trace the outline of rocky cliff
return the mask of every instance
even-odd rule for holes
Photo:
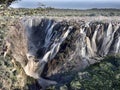
[[[14,58],[15,61],[19,62],[21,66],[27,75],[33,77],[33,78],[38,80],[39,84],[44,88],[50,85],[57,84],[70,81],[72,77],[70,77],[70,75],[64,77],[63,73],[70,72],[76,72],[84,69],[92,64],[102,61],[104,57],[113,55],[119,55],[120,53],[120,26],[119,21],[102,21],[104,22],[99,21],[87,20],[88,21],[82,20],[71,20],[73,19],[67,20],[50,19],[46,18],[35,18],[29,17],[31,18],[24,18],[19,21],[15,21],[13,25],[11,25],[11,27],[9,31],[6,39],[9,51],[10,51],[10,55]],[[51,79],[47,80],[43,78],[47,78]],[[53,79],[55,81],[49,81]]]

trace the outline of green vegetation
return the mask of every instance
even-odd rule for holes
[[[76,88],[83,90],[97,90],[95,89],[100,90],[119,90],[120,88],[120,57],[108,57],[106,58],[101,62],[93,65],[87,68],[84,72],[80,73],[78,73],[78,74],[75,79],[76,80],[73,80],[71,84],[75,84],[76,85],[72,85],[74,89],[78,89]]]
[[[66,83],[66,84],[59,87],[60,90],[119,90],[120,88],[120,57],[118,56],[109,56],[111,57],[106,57],[102,62],[94,64],[95,65],[92,65],[84,70],[85,71],[79,72],[75,75],[74,74],[74,78],[70,83]],[[56,87],[52,87],[51,90],[57,90]]]
[[[25,15],[29,16],[33,16],[31,15],[38,16],[54,16],[52,17],[56,16],[58,17],[75,16],[73,17],[80,16],[80,17],[87,16],[92,16],[90,17],[97,16],[120,16],[120,10],[118,9],[96,9],[84,10],[80,10],[74,9],[76,10],[66,9],[60,9],[48,8],[50,7],[46,8],[43,8],[39,7],[41,8],[31,9],[24,9],[26,8],[15,9],[10,7],[6,8],[5,9],[3,5],[1,5],[0,8],[0,15],[3,16],[10,16],[8,17],[13,16],[13,17],[17,16],[15,17],[23,16],[27,16]]]

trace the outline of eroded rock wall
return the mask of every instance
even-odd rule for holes
[[[72,70],[78,70],[83,69],[88,66],[95,63],[100,61],[103,58],[108,55],[115,55],[120,54],[120,26],[119,22],[102,22],[90,21],[74,20],[57,20],[42,18],[29,18],[25,18],[21,20],[14,23],[11,27],[6,40],[11,44],[10,48],[11,54],[16,61],[20,63],[26,74],[36,79],[40,79],[41,75],[44,74],[44,77],[49,77],[58,73],[61,73]]]

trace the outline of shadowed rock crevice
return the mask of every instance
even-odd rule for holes
[[[22,20],[18,21],[13,25],[11,27],[8,33],[8,35],[6,41],[10,44],[10,48],[11,54],[16,61],[19,62],[27,75],[32,77],[38,80],[39,84],[45,89],[47,86],[56,84],[55,80],[56,81],[58,82],[58,86],[61,82],[69,82],[72,80],[73,76],[78,71],[82,70],[94,63],[98,62],[108,55],[115,55],[120,54],[120,26],[119,22],[99,22],[92,21],[88,22],[79,20],[68,20],[70,21],[65,20],[61,21],[57,20],[42,18],[23,18]],[[55,81],[46,80],[42,78],[48,78]],[[69,72],[74,73],[74,74],[70,75]]]

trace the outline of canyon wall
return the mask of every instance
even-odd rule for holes
[[[69,71],[73,71],[82,70],[90,65],[101,61],[104,57],[114,55],[119,55],[120,53],[120,25],[119,21],[103,21],[86,20],[88,21],[82,20],[74,20],[76,19],[65,20],[42,18],[24,18],[19,20],[17,20],[11,26],[7,36],[6,41],[10,44],[9,47],[10,52],[11,50],[11,55],[14,59],[15,61],[19,62],[27,75],[32,77],[38,80],[38,81],[43,88],[50,85],[56,84],[58,80],[57,81],[54,77],[55,75]],[[45,80],[44,77],[50,77],[55,81]]]

